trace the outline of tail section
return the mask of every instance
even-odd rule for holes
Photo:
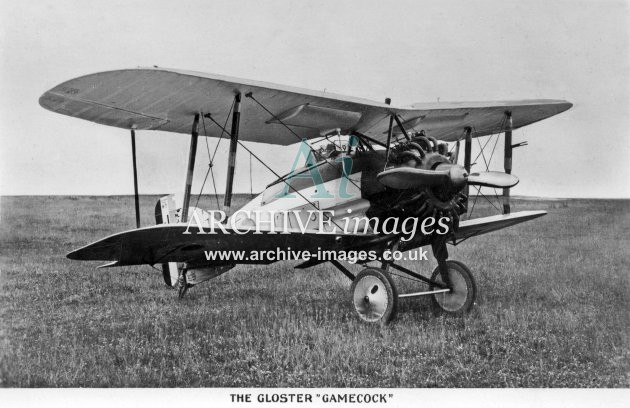
[[[176,207],[175,198],[173,194],[160,198],[156,204],[155,211],[156,224],[166,224],[179,222],[179,213]],[[179,271],[178,263],[174,262],[162,263],[162,273],[166,285],[170,287],[176,287],[178,283]]]
[[[216,277],[230,270],[235,265],[206,266],[204,265],[186,266],[187,269],[183,275],[183,281],[179,282],[181,273],[184,268],[184,263],[169,262],[162,264],[162,272],[164,280],[167,286],[175,288],[182,285],[185,280],[185,287],[190,287],[205,281]],[[175,195],[171,194],[160,198],[156,204],[155,211],[156,224],[163,224],[180,223],[181,208],[178,208]],[[209,227],[210,214],[208,212],[196,207],[189,207],[189,218],[195,215],[197,221],[200,221],[203,227]]]

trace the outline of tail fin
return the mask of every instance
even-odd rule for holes
[[[156,224],[162,224],[179,223],[181,215],[181,208],[177,208],[177,201],[174,194],[160,198],[156,204],[155,211]],[[198,268],[197,272],[190,271],[185,277],[187,285],[192,286],[217,276],[232,268],[234,265],[223,265],[219,267]],[[168,287],[177,287],[179,284],[180,270],[184,267],[184,263],[170,262],[161,264],[164,281]],[[209,227],[210,213],[199,208],[195,207],[189,207],[189,218],[194,215],[199,222],[205,227]]]
[[[172,194],[161,198],[156,202],[155,211],[156,224],[162,224],[177,223],[179,220],[175,200],[175,196]],[[178,283],[179,271],[178,264],[175,262],[162,263],[162,272],[164,280],[167,286],[172,287],[176,287]]]

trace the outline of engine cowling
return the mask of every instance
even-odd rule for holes
[[[403,218],[416,217],[422,220],[428,217],[433,217],[437,219],[444,217],[448,218],[449,229],[454,231],[458,227],[460,215],[466,212],[466,204],[467,198],[466,189],[468,173],[463,167],[451,162],[451,158],[445,148],[438,145],[435,139],[430,140],[423,136],[415,137],[411,142],[401,143],[392,147],[386,169],[377,175],[377,179],[387,187],[387,192],[381,196],[371,215],[379,217],[396,216]]]

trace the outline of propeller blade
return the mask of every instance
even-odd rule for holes
[[[419,188],[427,186],[434,186],[448,183],[450,180],[449,170],[430,170],[407,167],[398,167],[381,172],[377,175],[377,179],[383,184],[388,187],[396,189],[406,189]]]
[[[514,176],[514,175],[501,172],[491,171],[486,172],[474,173],[469,174],[468,179],[468,184],[473,185],[486,187],[503,188],[509,188],[515,186],[519,181],[518,177]]]

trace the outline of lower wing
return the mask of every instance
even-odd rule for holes
[[[258,234],[251,232],[239,234],[228,228],[224,231],[201,234],[191,226],[191,233],[185,234],[187,224],[165,224],[127,231],[112,235],[69,253],[67,257],[74,260],[111,261],[106,266],[116,266],[154,264],[169,262],[186,262],[192,264],[210,264],[215,265],[239,263],[255,263],[268,264],[280,259],[259,258],[255,260],[245,257],[241,260],[227,259],[217,259],[209,260],[206,256],[206,251],[241,252],[248,256],[251,252],[276,251],[279,247],[286,250],[315,252],[329,250],[344,250],[368,248],[381,243],[389,236],[324,234],[313,232],[271,233],[265,232]],[[545,215],[547,211],[524,211],[516,213],[479,218],[460,222],[459,227],[454,236],[459,241],[472,237],[501,229]]]
[[[454,236],[455,240],[462,240],[505,228],[527,221],[546,215],[547,211],[522,211],[514,213],[492,216],[463,221],[459,222],[459,227]]]
[[[308,251],[313,254],[319,250],[342,250],[370,245],[387,237],[372,235],[351,235],[325,234],[310,232],[271,233],[267,232],[258,233],[250,232],[240,234],[226,226],[225,231],[218,230],[213,233],[198,233],[197,227],[190,227],[190,233],[186,234],[187,224],[164,224],[117,233],[69,253],[67,257],[74,260],[91,260],[110,261],[106,266],[116,266],[154,264],[169,262],[183,262],[202,265],[216,265],[242,263],[268,264],[282,259],[271,259],[267,256],[258,256],[256,260],[250,258],[252,251],[259,253],[265,251],[277,252],[279,247],[284,251]],[[206,251],[238,252],[245,254],[242,260],[216,258],[208,260]]]

